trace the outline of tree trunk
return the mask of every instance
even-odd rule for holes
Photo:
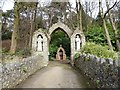
[[[69,19],[66,17],[68,16],[65,17],[66,19],[70,25],[72,29],[73,30],[77,29],[76,28],[74,24],[73,22],[72,24],[72,19],[71,18]],[[67,7],[70,13],[72,13],[71,8],[72,8],[70,2],[68,2],[68,6]]]
[[[103,10],[101,5],[101,1],[99,0],[99,11],[101,16],[102,22],[103,20],[103,25],[105,32],[105,34],[109,48],[109,49],[113,51],[113,48],[110,37],[106,24],[105,18],[103,16]]]
[[[2,19],[1,21],[2,17],[2,10],[0,8],[0,31],[1,33],[2,26]],[[2,50],[2,42],[1,37],[0,37],[0,53]],[[3,54],[0,54],[0,57],[3,57],[1,55]],[[0,32],[0,35],[1,36],[3,36],[1,34]],[[1,64],[1,59],[0,62]]]
[[[15,52],[17,48],[17,40],[18,36],[17,38],[17,33],[19,29],[19,18],[20,20],[19,9],[18,4],[19,3],[15,2],[14,11],[14,29],[12,33],[12,37],[11,44],[10,53],[15,53]]]
[[[33,26],[34,28],[33,22],[34,24],[34,11],[32,11],[32,14],[31,19],[32,17],[31,22],[31,23],[30,27],[31,25],[30,30],[29,43],[29,49],[31,47],[32,41],[32,40],[33,28],[34,30]]]
[[[120,50],[120,43],[118,39],[117,40],[118,36],[117,31],[114,21],[113,23],[113,19],[110,11],[108,13],[110,22],[113,30],[114,32],[116,43],[116,45],[119,52]],[[106,5],[108,10],[109,8],[108,0],[106,0]]]
[[[31,48],[32,44],[32,39],[33,33],[35,30],[35,22],[37,10],[37,2],[34,8],[33,6],[34,10],[33,8],[32,13],[31,19],[32,17],[31,22],[31,27],[30,31],[29,44],[29,48]]]
[[[76,6],[77,18],[77,26],[79,29],[79,11],[78,6],[79,8],[77,0],[76,1]]]
[[[80,0],[79,0],[78,4],[79,2],[79,14],[78,12],[79,16],[79,27],[81,35],[82,45],[83,47],[85,43],[85,36],[83,31],[82,22],[82,6],[80,2]]]
[[[106,38],[108,43],[109,49],[113,51],[113,48],[110,37],[106,24],[105,20],[103,18],[103,25],[105,32]]]

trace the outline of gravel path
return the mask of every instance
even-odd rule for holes
[[[35,73],[33,75],[29,76],[29,78],[21,83],[21,84],[16,87],[18,88],[86,88],[88,87],[87,83],[85,79],[79,72],[74,69],[68,64],[64,64],[60,62],[56,61],[50,61],[48,66],[39,70]]]

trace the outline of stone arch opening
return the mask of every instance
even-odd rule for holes
[[[70,61],[71,48],[70,44],[71,40],[70,42],[70,37],[68,35],[62,28],[59,27],[57,28],[52,32],[50,38],[51,36],[51,38],[49,42],[49,46],[50,60],[51,58],[51,57],[55,59],[56,58],[56,54],[60,52],[58,52],[58,47],[59,49],[61,44],[62,46],[63,49],[60,49],[64,52],[65,52],[63,56],[64,58],[65,56],[64,61],[67,56],[67,60],[68,58]],[[54,48],[54,51],[51,51],[51,48]],[[56,59],[59,60],[61,59]]]

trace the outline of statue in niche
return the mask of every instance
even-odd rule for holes
[[[37,39],[37,51],[43,51],[43,39],[41,35],[39,35]]]
[[[78,52],[80,50],[80,46],[81,42],[80,37],[79,35],[76,35],[75,42],[76,46],[75,44],[75,47]]]

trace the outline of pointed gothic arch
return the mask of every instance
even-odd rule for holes
[[[58,22],[54,24],[49,28],[48,34],[51,36],[52,33],[58,28],[62,29],[69,37],[70,38],[73,32],[68,26],[61,22]]]

